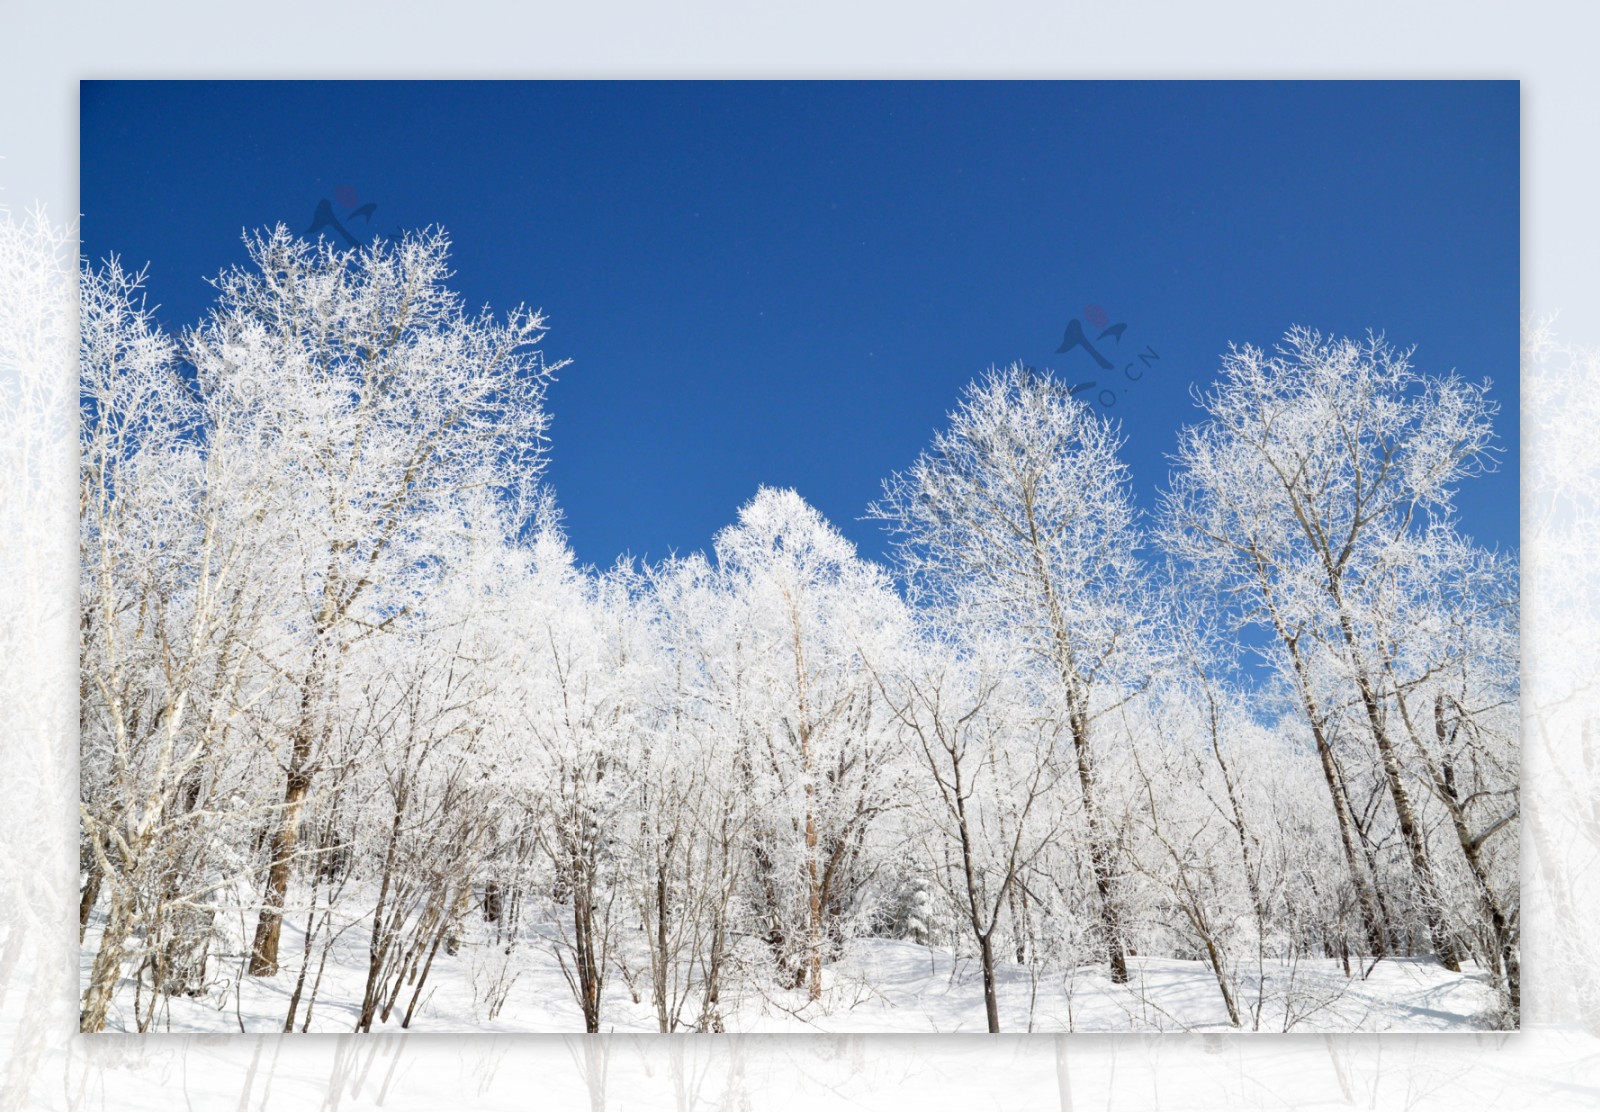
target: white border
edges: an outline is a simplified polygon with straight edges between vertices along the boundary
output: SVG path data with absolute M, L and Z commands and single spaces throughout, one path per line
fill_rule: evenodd
M 0 8 L 0 202 L 19 212 L 42 200 L 58 219 L 76 212 L 77 81 L 108 77 L 1497 77 L 1523 81 L 1524 301 L 1532 312 L 1562 311 L 1557 331 L 1565 342 L 1600 342 L 1596 142 L 1600 134 L 1600 70 L 1593 62 L 1600 8 L 1554 3 L 1345 3 L 1335 8 L 1281 3 L 880 4 L 626 3 L 294 3 L 272 5 L 37 3 Z M 71 863 L 40 848 L 71 848 L 75 781 L 71 740 L 56 736 L 33 756 L 45 831 L 0 824 L 0 1069 L 0 1107 L 671 1108 L 675 1107 L 866 1108 L 1592 1108 L 1600 1098 L 1600 1037 L 1554 1009 L 1551 1022 L 1514 1035 L 1443 1040 L 1427 1037 L 825 1037 L 617 1038 L 602 1042 L 563 1037 L 77 1037 L 74 1006 L 39 989 L 76 984 L 70 940 Z M 69 670 L 72 575 L 27 567 L 3 570 L 8 591 L 52 598 L 63 629 L 40 632 L 41 669 Z M 1538 936 L 1554 922 L 1528 927 L 1528 999 L 1559 991 L 1537 957 Z M 6 940 L 23 939 L 23 964 L 6 971 Z M 1600 920 L 1594 903 L 1569 909 L 1573 918 Z M 21 731 L 5 731 L 7 747 L 27 745 Z M 0 759 L 0 774 L 25 755 L 19 750 Z M 3 789 L 0 808 L 21 804 Z

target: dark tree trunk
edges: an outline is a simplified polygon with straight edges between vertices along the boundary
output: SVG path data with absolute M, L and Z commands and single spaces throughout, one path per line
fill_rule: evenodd
M 1112 982 L 1125 985 L 1129 978 L 1115 895 L 1112 846 L 1101 832 L 1093 785 L 1092 757 L 1089 748 L 1088 723 L 1080 713 L 1074 713 L 1072 720 L 1072 730 L 1081 797 L 1087 824 L 1090 853 L 1099 905 L 1101 931 Z
M 1387 952 L 1386 920 L 1380 909 L 1374 880 L 1363 871 L 1357 849 L 1353 822 L 1344 793 L 1343 782 L 1323 726 L 1324 720 L 1311 689 L 1307 668 L 1299 650 L 1298 637 L 1291 635 L 1279 624 L 1274 612 L 1274 622 L 1280 638 L 1291 657 L 1301 697 L 1335 813 L 1342 847 L 1352 884 L 1356 891 L 1369 952 L 1374 957 L 1383 957 Z
M 991 934 L 984 934 L 980 939 L 981 955 L 984 983 L 984 996 L 988 1029 L 991 1034 L 1001 1032 L 998 1007 L 994 960 Z
M 79 914 L 80 935 L 79 942 L 82 943 L 88 922 L 98 898 L 101 885 L 101 873 L 97 862 L 91 861 L 88 870 L 88 875 L 80 897 Z
M 281 817 L 271 841 L 271 857 L 265 894 L 252 947 L 249 972 L 252 976 L 269 977 L 278 973 L 278 953 L 283 914 L 293 858 L 298 839 L 298 824 L 310 786 L 309 762 L 310 756 L 309 738 L 301 734 L 295 741 Z
M 1428 855 L 1424 836 L 1409 795 L 1403 783 L 1400 761 L 1383 716 L 1373 684 L 1362 667 L 1357 662 L 1356 679 L 1363 706 L 1380 755 L 1381 763 L 1395 808 L 1399 825 L 1418 887 L 1433 950 L 1446 969 L 1459 973 L 1460 967 L 1455 945 L 1444 916 L 1442 901 Z M 1342 620 L 1346 640 L 1353 656 L 1357 651 L 1354 634 L 1347 620 Z

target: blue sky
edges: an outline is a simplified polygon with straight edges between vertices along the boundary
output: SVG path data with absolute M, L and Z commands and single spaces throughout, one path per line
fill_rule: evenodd
M 578 557 L 604 566 L 622 551 L 651 558 L 703 548 L 760 484 L 794 486 L 873 557 L 885 549 L 880 528 L 860 518 L 884 476 L 914 459 L 968 380 L 991 364 L 1019 360 L 1116 393 L 1106 411 L 1122 419 L 1138 499 L 1151 506 L 1179 425 L 1196 419 L 1188 388 L 1209 382 L 1229 341 L 1269 345 L 1294 323 L 1348 335 L 1383 330 L 1425 369 L 1494 380 L 1504 465 L 1461 491 L 1462 525 L 1484 544 L 1518 547 L 1519 92 L 1516 82 L 1296 83 L 466 83 L 84 82 L 81 99 L 81 208 L 85 254 L 151 264 L 150 293 L 171 326 L 195 321 L 209 302 L 204 277 L 243 257 L 240 232 L 282 221 L 302 232 L 324 198 L 339 218 L 366 201 L 377 205 L 357 236 L 441 223 L 453 237 L 456 283 L 470 305 L 540 305 L 551 319 L 547 354 L 574 359 L 552 390 L 554 483 Z M 1158 354 L 1137 383 L 1101 371 L 1084 351 L 1056 354 L 1067 324 L 1093 304 L 1128 329 L 1103 350 L 1119 367 L 1141 350 Z

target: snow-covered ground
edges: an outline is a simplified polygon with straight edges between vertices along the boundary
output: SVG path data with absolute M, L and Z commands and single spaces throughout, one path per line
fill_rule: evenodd
M 910 942 L 863 938 L 825 970 L 823 999 L 812 1003 L 802 991 L 763 991 L 744 985 L 722 993 L 726 1030 L 752 1032 L 914 1033 L 986 1031 L 981 970 L 975 959 L 960 959 Z M 1432 961 L 1386 959 L 1363 977 L 1346 978 L 1336 959 L 1269 966 L 1258 1031 L 1269 1032 L 1392 1031 L 1439 1032 L 1483 1030 L 1494 1000 L 1483 976 L 1471 967 L 1455 975 Z M 1001 1026 L 1004 1032 L 1232 1031 L 1214 975 L 1199 961 L 1130 957 L 1130 982 L 1118 987 L 1097 967 L 1040 972 L 1014 962 L 998 967 Z M 473 991 L 506 969 L 501 949 L 480 941 L 467 942 L 458 955 L 436 954 L 409 1030 L 419 1032 L 582 1032 L 582 1017 L 550 943 L 532 934 L 514 952 L 507 972 L 515 976 L 501 1012 L 492 1019 Z M 161 1004 L 152 1032 L 280 1032 L 300 970 L 303 936 L 292 918 L 283 925 L 283 970 L 273 978 L 237 978 L 239 959 L 212 960 L 218 988 L 204 998 L 174 997 Z M 359 1015 L 367 966 L 367 926 L 358 922 L 340 936 L 329 955 L 311 1016 L 311 1032 L 351 1032 Z M 602 1031 L 643 1034 L 658 1031 L 646 973 L 634 974 L 637 1002 L 621 974 L 613 970 L 605 988 Z M 108 1018 L 108 1030 L 133 1030 L 133 984 L 125 979 Z M 1246 976 L 1236 988 L 1245 1031 L 1253 1028 L 1254 981 Z M 373 1031 L 398 1031 L 413 989 L 408 984 L 387 1024 L 375 1021 Z M 87 977 L 99 938 L 94 925 L 81 952 L 82 977 Z M 318 947 L 314 952 L 305 995 L 315 979 Z M 303 995 L 295 1029 L 307 1015 Z

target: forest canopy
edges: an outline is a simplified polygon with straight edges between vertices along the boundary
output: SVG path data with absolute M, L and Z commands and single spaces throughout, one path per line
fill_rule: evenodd
M 1043 371 L 981 368 L 922 453 L 888 478 L 868 514 L 890 531 L 892 560 L 870 562 L 797 491 L 761 487 L 701 554 L 593 568 L 575 561 L 547 477 L 552 376 L 541 312 L 471 313 L 450 286 L 447 236 L 434 230 L 347 251 L 278 229 L 246 237 L 249 262 L 220 272 L 205 319 L 171 334 L 144 304 L 143 277 L 113 260 L 82 267 L 80 380 L 81 890 L 84 1031 L 159 1029 L 203 1009 L 216 1030 L 426 1027 L 433 991 L 447 981 L 483 1023 L 532 998 L 576 1028 L 717 1032 L 836 1012 L 885 993 L 886 956 L 913 953 L 970 982 L 987 1030 L 1067 1026 L 1080 983 L 1139 1004 L 1121 1023 L 1278 1030 L 1360 1025 L 1337 1005 L 1384 962 L 1468 979 L 1482 999 L 1472 1025 L 1514 1028 L 1520 1016 L 1517 555 L 1479 547 L 1458 523 L 1454 493 L 1497 462 L 1488 385 L 1425 370 L 1380 335 L 1345 339 L 1294 326 L 1269 348 L 1231 347 L 1172 447 L 1171 476 L 1149 514 L 1136 503 L 1117 425 Z M 1158 965 L 1192 973 L 1206 999 L 1187 1020 L 1151 979 Z M 1067 1019 L 1040 1011 L 1043 985 L 1065 995 Z

